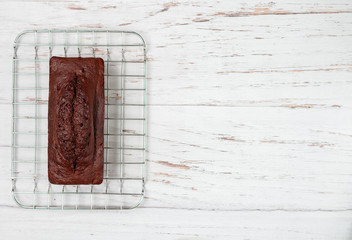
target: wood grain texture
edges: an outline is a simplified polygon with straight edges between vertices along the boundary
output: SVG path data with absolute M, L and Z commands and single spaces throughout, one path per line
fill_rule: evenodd
M 351 239 L 352 152 L 350 148 L 352 133 L 351 107 L 352 71 L 352 3 L 346 0 L 332 1 L 227 1 L 216 2 L 203 1 L 150 1 L 58 1 L 2 2 L 0 12 L 2 53 L 0 57 L 0 118 L 5 134 L 0 134 L 0 152 L 3 159 L 0 163 L 0 210 L 2 215 L 10 216 L 1 221 L 0 228 L 7 238 L 29 235 L 40 239 L 40 233 L 55 230 L 58 238 L 76 236 L 75 231 L 83 233 L 80 238 L 105 239 L 109 236 L 120 234 L 127 239 L 138 239 L 145 236 L 155 239 Z M 146 197 L 140 209 L 119 214 L 111 212 L 65 212 L 27 211 L 15 208 L 10 196 L 10 179 L 11 75 L 12 41 L 19 32 L 26 29 L 112 29 L 137 31 L 146 39 L 148 50 L 148 140 Z M 34 223 L 41 231 L 32 231 Z M 57 220 L 48 222 L 54 215 Z M 91 223 L 98 223 L 93 230 Z M 15 232 L 15 226 L 23 230 Z
M 55 211 L 31 211 L 16 208 L 12 209 L 0 209 L 0 214 L 7 214 L 10 210 L 12 215 L 10 219 L 1 218 L 0 223 L 1 228 L 8 230 L 1 233 L 3 238 L 20 239 L 25 236 L 30 239 L 44 239 L 48 237 L 43 234 L 51 232 L 50 239 L 106 239 L 114 236 L 124 239 L 235 239 L 286 239 L 290 240 L 303 239 L 345 239 L 351 232 L 350 212 L 320 213 L 304 213 L 298 212 L 292 213 L 280 212 L 229 212 L 215 211 L 148 209 L 142 209 L 119 213 L 106 211 L 101 212 L 87 211 L 74 212 L 70 211 L 59 212 Z

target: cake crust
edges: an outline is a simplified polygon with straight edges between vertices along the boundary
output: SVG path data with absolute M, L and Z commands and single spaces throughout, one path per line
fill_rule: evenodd
M 73 58 L 51 57 L 50 62 L 49 95 L 48 114 L 48 175 L 50 183 L 55 184 L 73 185 L 84 184 L 101 184 L 103 180 L 104 146 L 104 61 L 100 58 Z

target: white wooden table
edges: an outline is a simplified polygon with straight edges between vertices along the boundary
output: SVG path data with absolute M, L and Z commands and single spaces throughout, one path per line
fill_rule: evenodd
M 251 1 L 141 1 L 55 1 L 37 1 L 4 1 L 0 3 L 1 43 L 0 66 L 0 106 L 2 133 L 0 137 L 0 239 L 7 239 L 258 239 L 352 239 L 352 95 L 352 3 L 346 0 L 328 1 L 307 0 Z M 138 31 L 146 40 L 148 47 L 148 135 L 146 198 L 139 208 L 131 211 L 67 211 L 27 210 L 19 208 L 11 198 L 10 163 L 11 111 L 11 64 L 13 40 L 20 31 L 28 29 L 107 29 Z

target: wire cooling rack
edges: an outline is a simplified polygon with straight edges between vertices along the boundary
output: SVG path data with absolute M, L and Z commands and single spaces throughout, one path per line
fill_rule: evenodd
M 13 76 L 12 123 L 12 142 L 11 163 L 12 194 L 15 201 L 20 207 L 39 209 L 129 209 L 137 207 L 141 203 L 144 192 L 144 177 L 146 135 L 146 47 L 143 38 L 136 32 L 96 30 L 29 30 L 21 33 L 15 38 L 12 72 Z M 100 57 L 104 59 L 105 69 L 105 114 L 104 139 L 105 143 L 104 162 L 104 182 L 99 185 L 58 185 L 50 184 L 48 180 L 47 159 L 48 127 L 47 123 L 49 78 L 49 60 L 51 56 L 72 57 Z

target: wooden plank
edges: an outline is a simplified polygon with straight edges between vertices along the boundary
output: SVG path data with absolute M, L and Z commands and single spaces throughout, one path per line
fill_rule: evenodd
M 148 192 L 153 196 L 152 200 L 146 200 L 145 204 L 154 206 L 179 204 L 184 207 L 215 209 L 253 209 L 260 208 L 317 209 L 326 208 L 341 209 L 350 208 L 349 193 L 351 172 L 349 167 L 351 154 L 348 144 L 352 129 L 347 110 L 339 109 L 322 110 L 314 109 L 247 108 L 173 107 L 149 107 L 150 114 L 159 118 L 150 120 L 148 134 L 149 138 L 148 169 L 150 178 L 147 185 Z M 162 187 L 166 193 L 154 198 Z M 151 201 L 159 201 L 155 205 Z
M 235 239 L 286 239 L 290 240 L 309 239 L 316 239 L 327 240 L 334 239 L 341 240 L 350 239 L 350 212 L 263 212 L 259 211 L 251 212 L 238 212 L 234 211 L 226 212 L 177 210 L 161 209 L 142 209 L 119 213 L 108 211 L 82 211 L 78 212 L 74 211 L 25 211 L 21 209 L 0 208 L 1 216 L 8 216 L 0 219 L 0 228 L 4 239 L 16 239 L 25 236 L 35 239 L 43 239 L 43 236 L 48 236 L 52 239 L 63 239 L 67 238 L 82 239 L 105 239 L 117 236 L 124 239 Z
M 350 197 L 352 187 L 350 179 L 352 172 L 350 159 L 352 154 L 348 144 L 352 135 L 352 122 L 348 116 L 350 112 L 347 108 L 315 109 L 265 108 L 249 107 L 206 107 L 150 106 L 148 109 L 150 118 L 149 122 L 148 137 L 146 198 L 142 206 L 147 207 L 169 207 L 176 208 L 216 210 L 262 209 L 271 210 L 279 209 L 292 210 L 343 210 L 352 208 Z M 5 177 L 10 165 L 9 158 L 10 148 L 4 148 L 3 158 L 9 160 L 1 162 L 1 175 Z M 4 135 L 2 141 L 9 142 L 9 135 Z M 7 186 L 5 192 L 10 190 Z
M 352 39 L 349 14 L 352 8 L 350 3 L 328 1 L 318 4 L 313 1 L 298 4 L 286 1 L 275 3 L 261 3 L 241 5 L 236 3 L 230 4 L 225 2 L 214 8 L 202 2 L 192 5 L 185 2 L 175 2 L 166 6 L 155 1 L 143 8 L 137 5 L 131 4 L 131 9 L 135 14 L 123 14 L 123 8 L 105 8 L 106 14 L 100 14 L 101 25 L 77 24 L 72 26 L 72 22 L 89 22 L 99 5 L 95 3 L 88 3 L 84 6 L 77 5 L 76 9 L 71 9 L 69 3 L 58 8 L 55 4 L 45 4 L 38 2 L 28 4 L 28 11 L 42 10 L 42 14 L 34 16 L 29 20 L 16 21 L 0 41 L 4 44 L 12 42 L 16 34 L 24 29 L 56 27 L 75 29 L 81 28 L 116 29 L 115 22 L 122 22 L 129 25 L 118 27 L 121 29 L 136 30 L 144 36 L 148 44 L 149 71 L 148 90 L 150 104 L 189 105 L 245 106 L 313 107 L 322 108 L 351 107 L 349 93 L 351 89 L 351 68 L 349 56 L 352 48 L 349 43 Z M 14 13 L 21 11 L 11 1 L 0 14 L 2 18 L 14 23 Z M 12 48 L 5 48 L 2 62 L 4 67 L 11 68 L 9 59 L 12 55 Z M 3 88 L 1 94 L 1 103 L 9 103 L 11 94 Z M 61 21 L 59 26 L 55 18 L 64 14 L 71 15 Z M 10 71 L 2 72 L 4 79 L 11 79 Z M 43 18 L 47 19 L 44 25 L 39 25 Z M 10 88 L 10 80 L 4 85 Z M 158 8 L 165 11 L 155 13 Z M 149 25 L 148 29 L 143 28 L 144 24 Z M 115 21 L 111 22 L 113 14 Z

